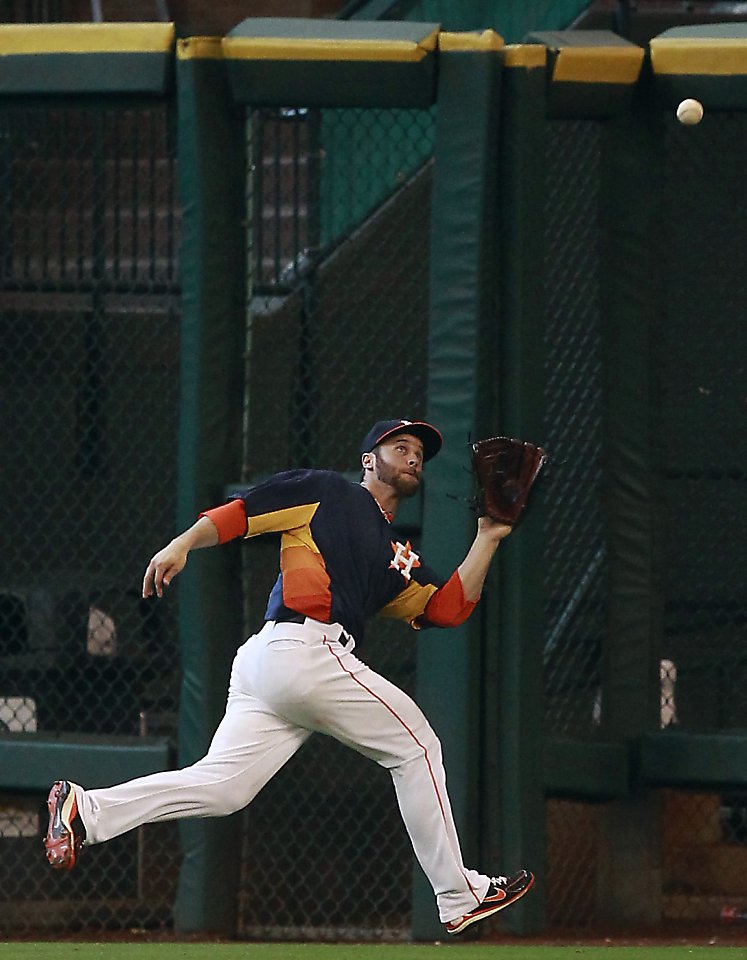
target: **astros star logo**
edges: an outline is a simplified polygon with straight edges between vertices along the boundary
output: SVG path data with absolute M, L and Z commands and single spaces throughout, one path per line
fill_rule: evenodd
M 411 570 L 420 566 L 420 562 L 419 555 L 413 551 L 409 539 L 404 545 L 399 542 L 390 542 L 394 553 L 394 557 L 390 564 L 390 568 L 397 569 L 408 582 L 411 578 Z

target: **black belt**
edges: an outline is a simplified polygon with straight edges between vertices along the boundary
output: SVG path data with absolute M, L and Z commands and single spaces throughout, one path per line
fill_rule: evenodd
M 289 613 L 289 614 L 274 620 L 275 623 L 289 623 L 304 624 L 307 619 L 306 615 L 298 613 Z M 352 636 L 348 631 L 343 628 L 341 635 L 343 637 L 348 641 L 354 640 Z

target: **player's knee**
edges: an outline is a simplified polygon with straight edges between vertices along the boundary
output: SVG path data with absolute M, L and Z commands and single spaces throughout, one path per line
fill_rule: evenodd
M 216 817 L 222 817 L 231 815 L 246 806 L 250 799 L 244 793 L 234 789 L 225 789 L 225 784 L 220 787 L 211 798 L 210 809 L 210 815 Z
M 442 749 L 441 742 L 434 732 L 428 727 L 429 734 L 423 741 L 425 751 L 430 761 L 436 764 L 442 764 Z
M 441 742 L 433 729 L 426 720 L 417 731 L 417 739 L 423 746 L 427 750 L 432 753 L 441 753 Z
M 416 737 L 407 741 L 398 762 L 394 768 L 410 763 L 425 760 L 430 763 L 437 765 L 442 764 L 442 750 L 440 741 L 429 725 L 425 724 L 417 733 Z

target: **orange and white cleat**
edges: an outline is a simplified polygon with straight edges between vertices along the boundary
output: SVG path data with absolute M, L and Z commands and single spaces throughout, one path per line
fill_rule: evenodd
M 481 903 L 472 911 L 447 923 L 446 930 L 448 934 L 458 934 L 472 924 L 488 917 L 504 909 L 514 903 L 528 892 L 534 884 L 534 875 L 525 869 L 520 871 L 508 877 L 500 876 L 491 878 L 487 894 Z
M 79 813 L 75 789 L 69 781 L 63 780 L 55 782 L 48 795 L 49 824 L 44 842 L 48 862 L 55 869 L 71 870 L 76 864 L 80 850 L 86 840 L 86 831 Z

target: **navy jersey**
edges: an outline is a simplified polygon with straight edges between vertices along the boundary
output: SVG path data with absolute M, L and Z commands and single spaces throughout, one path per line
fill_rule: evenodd
M 365 621 L 374 615 L 399 618 L 415 625 L 433 594 L 445 581 L 423 563 L 408 541 L 397 534 L 373 497 L 363 486 L 351 483 L 335 472 L 312 470 L 294 470 L 279 474 L 258 486 L 231 498 L 242 501 L 246 515 L 246 537 L 273 532 L 281 533 L 279 577 L 269 597 L 265 619 L 284 620 L 297 613 L 325 622 L 338 622 L 357 639 L 362 639 Z

